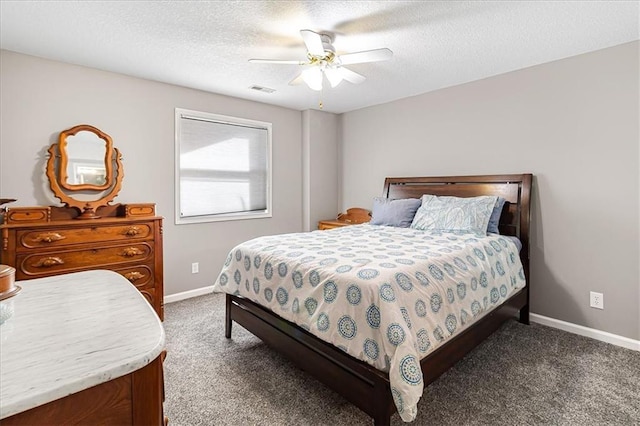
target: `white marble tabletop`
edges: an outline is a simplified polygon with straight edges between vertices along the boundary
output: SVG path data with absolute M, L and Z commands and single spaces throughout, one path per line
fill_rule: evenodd
M 122 276 L 112 271 L 96 270 L 17 282 L 23 288 L 19 294 L 1 302 L 13 304 L 14 315 L 0 326 L 0 419 L 10 416 L 135 371 L 150 363 L 163 351 L 165 342 L 164 328 L 153 309 L 139 292 Z

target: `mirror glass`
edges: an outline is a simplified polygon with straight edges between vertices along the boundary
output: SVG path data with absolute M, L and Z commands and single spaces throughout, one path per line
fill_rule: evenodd
M 106 177 L 106 157 L 107 148 L 106 141 L 102 139 L 95 133 L 88 131 L 80 131 L 73 135 L 66 135 L 66 152 L 67 156 L 66 179 L 67 185 L 89 185 L 104 186 L 107 182 Z
M 46 173 L 52 193 L 68 207 L 77 209 L 79 213 L 76 219 L 95 219 L 99 217 L 96 212 L 99 207 L 105 206 L 115 198 L 121 188 L 123 176 L 121 157 L 119 151 L 114 147 L 110 136 L 95 127 L 83 124 L 71 128 L 60 133 L 57 143 L 50 146 L 48 150 L 49 156 L 47 162 Z

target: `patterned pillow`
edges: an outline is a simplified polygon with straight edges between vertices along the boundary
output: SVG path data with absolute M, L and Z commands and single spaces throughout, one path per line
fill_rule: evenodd
M 497 200 L 490 218 L 488 223 L 487 232 L 492 233 L 499 234 L 499 230 L 498 226 L 502 211 L 506 200 L 502 197 L 497 197 Z
M 390 199 L 375 197 L 373 203 L 371 225 L 384 225 L 407 228 L 410 226 L 418 208 L 421 206 L 421 199 Z
M 497 196 L 484 196 L 464 198 L 448 196 L 423 195 L 422 203 L 413 220 L 411 228 L 423 230 L 433 230 L 452 231 L 471 232 L 481 234 L 486 234 L 489 220 L 497 200 Z

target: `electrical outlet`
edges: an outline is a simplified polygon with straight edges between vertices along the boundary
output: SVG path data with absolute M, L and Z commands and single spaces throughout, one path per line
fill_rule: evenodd
M 590 307 L 596 308 L 599 309 L 604 309 L 603 293 L 593 292 L 594 291 L 590 292 Z
M 191 266 L 192 274 L 196 274 L 199 273 L 199 263 L 197 262 L 193 262 Z

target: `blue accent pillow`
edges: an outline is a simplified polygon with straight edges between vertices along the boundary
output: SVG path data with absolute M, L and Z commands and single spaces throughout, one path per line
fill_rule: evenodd
M 494 233 L 499 234 L 499 228 L 498 230 L 499 220 L 506 200 L 502 197 L 498 197 L 489 221 L 487 229 L 487 233 Z
M 489 220 L 497 200 L 497 196 L 462 197 L 445 196 L 423 195 L 422 204 L 416 213 L 410 228 L 425 230 L 454 231 L 481 234 L 486 234 Z
M 383 225 L 408 228 L 411 224 L 416 213 L 421 204 L 421 199 L 391 199 L 376 197 L 373 203 L 371 225 Z

